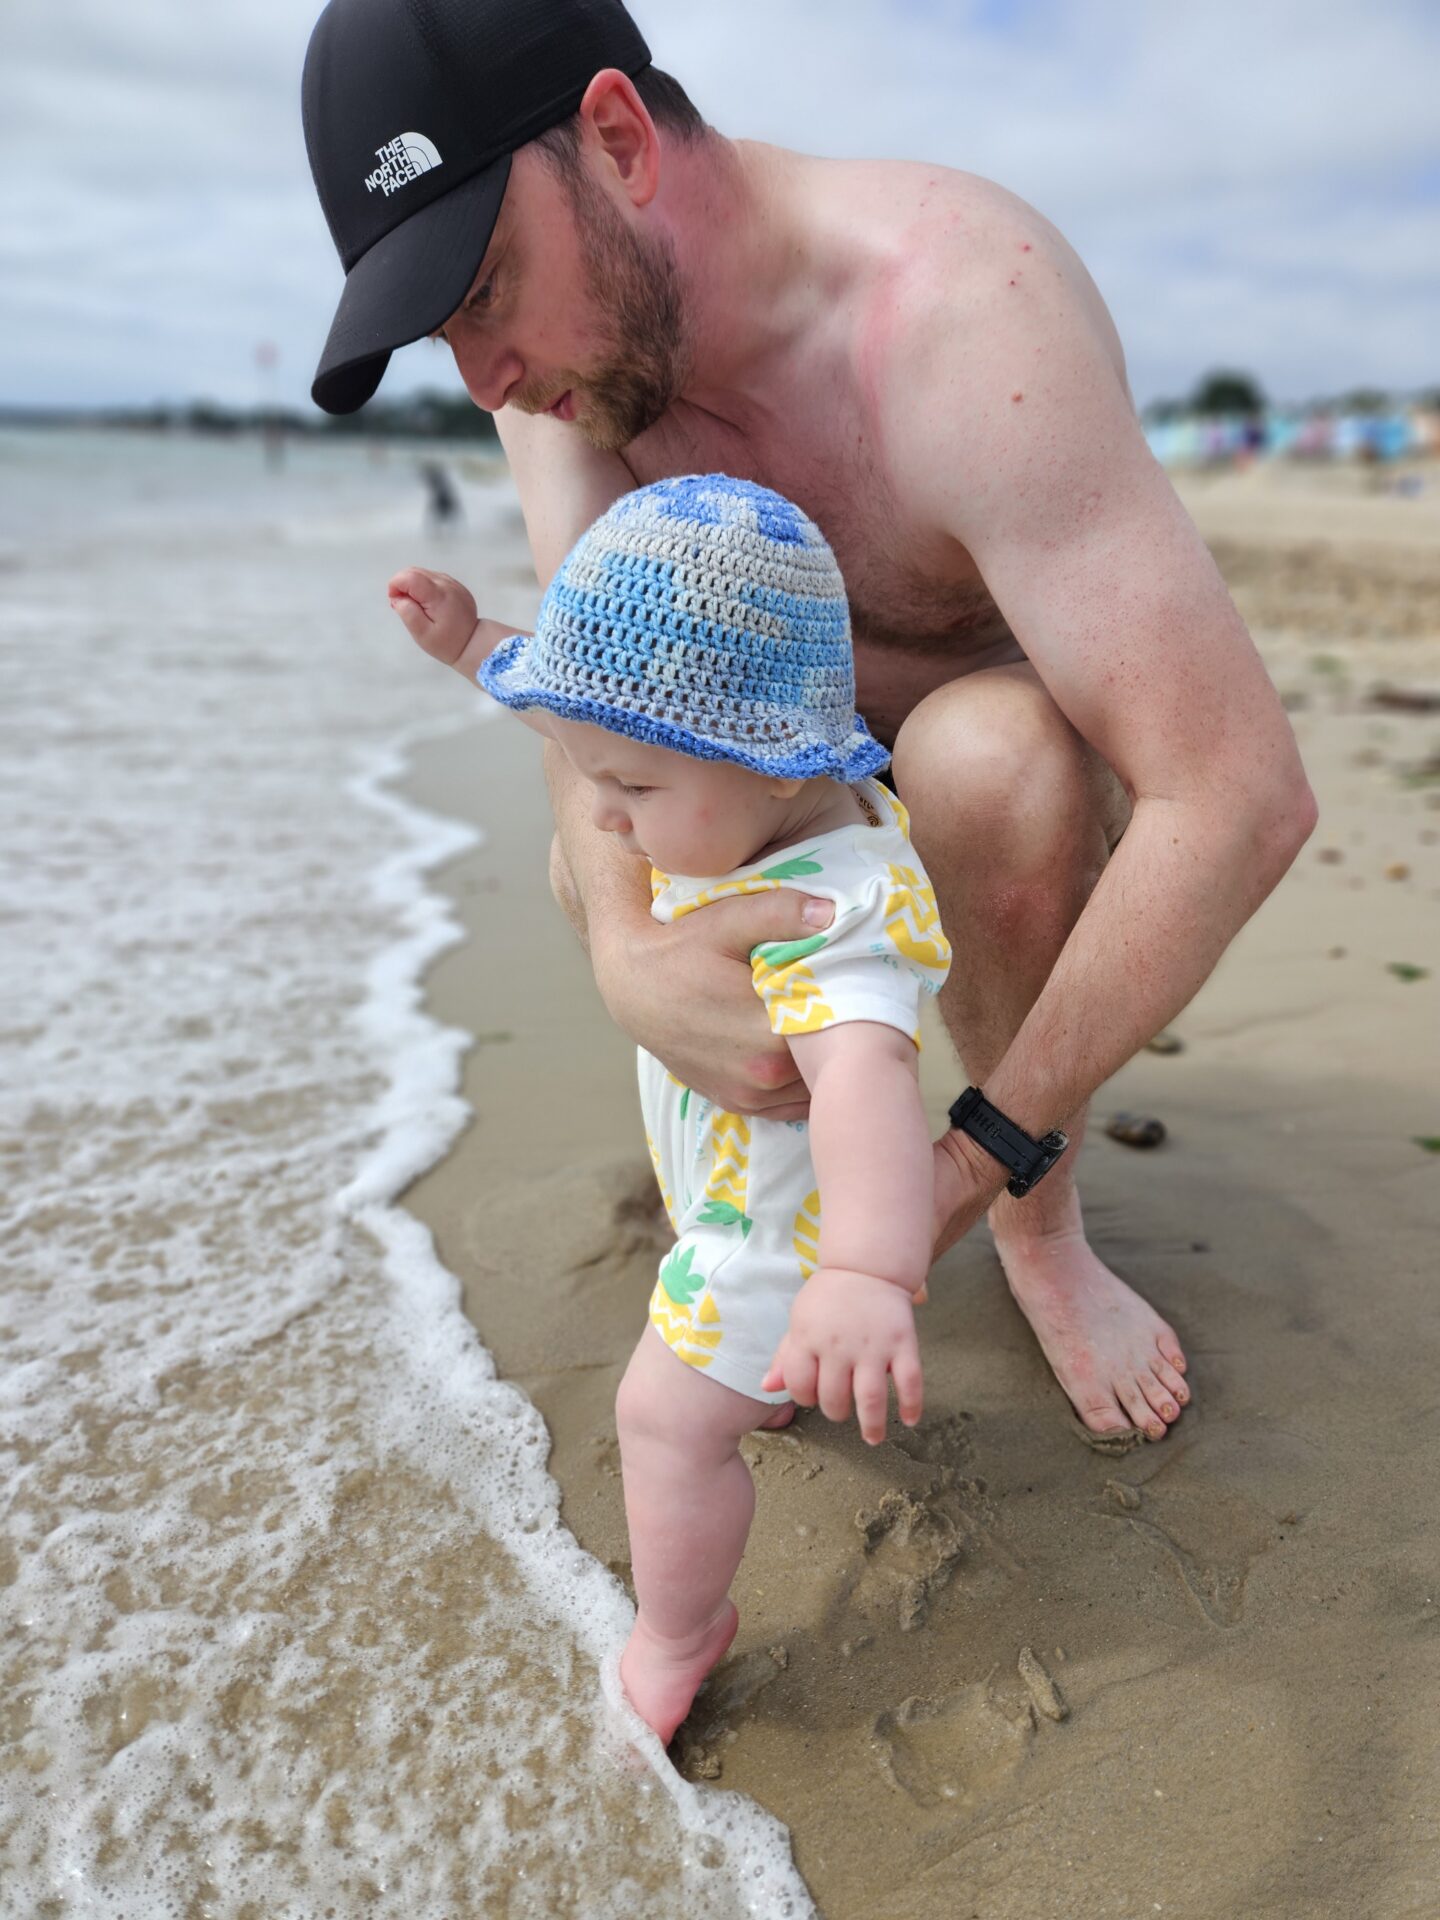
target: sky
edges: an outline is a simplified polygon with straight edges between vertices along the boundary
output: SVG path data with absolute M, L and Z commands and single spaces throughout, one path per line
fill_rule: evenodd
M 1398 391 L 1440 384 L 1440 6 L 1425 0 L 970 0 L 632 0 L 652 52 L 720 131 L 826 155 L 914 158 L 964 168 L 1005 184 L 1056 223 L 1084 258 L 1118 322 L 1138 402 L 1187 394 L 1212 366 L 1248 369 L 1274 399 L 1297 400 L 1365 385 Z M 299 77 L 317 0 L 255 0 L 215 7 L 174 0 L 6 0 L 0 18 L 0 405 L 130 405 L 204 397 L 243 407 L 270 396 L 302 408 L 342 281 L 310 180 L 299 119 Z M 423 343 L 395 356 L 382 393 L 459 384 L 446 354 Z M 264 340 L 278 348 L 278 366 L 263 387 L 254 350 Z

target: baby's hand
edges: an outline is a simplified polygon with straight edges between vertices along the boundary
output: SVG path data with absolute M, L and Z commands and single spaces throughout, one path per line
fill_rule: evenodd
M 396 574 L 387 585 L 390 604 L 422 649 L 448 666 L 456 666 L 473 635 L 477 622 L 477 605 L 467 588 L 449 576 L 419 568 L 407 568 Z
M 839 1421 L 849 1417 L 852 1394 L 863 1437 L 872 1446 L 884 1439 L 888 1406 L 888 1376 L 893 1374 L 901 1419 L 908 1427 L 917 1424 L 922 1411 L 923 1383 L 914 1321 L 912 1293 L 891 1281 L 839 1268 L 819 1268 L 801 1290 L 792 1307 L 789 1328 L 761 1385 L 764 1392 L 786 1390 L 799 1405 L 818 1405 L 828 1418 Z

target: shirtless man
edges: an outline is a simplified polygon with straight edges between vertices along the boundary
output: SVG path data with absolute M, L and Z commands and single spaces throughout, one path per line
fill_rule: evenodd
M 374 392 L 391 346 L 431 331 L 446 341 L 473 401 L 498 415 L 542 585 L 578 535 L 621 491 L 666 475 L 719 470 L 760 481 L 797 501 L 826 531 L 851 593 L 860 711 L 885 744 L 956 955 L 940 1011 L 972 1083 L 1032 1137 L 1063 1124 L 1073 1146 L 1023 1200 L 1006 1194 L 1007 1170 L 963 1131 L 936 1143 L 937 1252 L 987 1214 L 1009 1286 L 1076 1413 L 1097 1434 L 1135 1426 L 1159 1440 L 1191 1397 L 1176 1332 L 1088 1247 L 1072 1170 L 1093 1091 L 1185 1006 L 1313 830 L 1315 811 L 1288 722 L 1215 567 L 1138 429 L 1115 327 L 1078 257 L 1040 214 L 989 181 L 934 166 L 819 160 L 708 129 L 614 3 L 608 58 L 550 49 L 543 97 L 554 104 L 554 61 L 572 61 L 567 118 L 532 127 L 462 221 L 464 194 L 426 174 L 425 243 L 433 257 L 450 227 L 450 288 L 396 288 L 388 234 L 355 263 L 314 391 L 320 405 L 346 412 Z M 598 831 L 563 755 L 546 753 L 556 824 L 552 877 L 614 1019 L 683 1081 L 726 1108 L 784 1118 L 804 1112 L 805 1087 L 753 994 L 747 954 L 760 940 L 803 936 L 803 895 L 737 899 L 665 928 L 651 920 L 644 879 L 614 833 Z M 307 135 L 337 244 L 348 251 L 327 190 L 326 86 L 335 86 L 337 18 L 385 0 L 331 0 L 307 62 Z M 389 116 L 402 126 L 462 125 L 463 64 L 454 54 Z M 369 25 L 348 60 L 396 63 Z M 514 0 L 465 0 L 500 21 Z

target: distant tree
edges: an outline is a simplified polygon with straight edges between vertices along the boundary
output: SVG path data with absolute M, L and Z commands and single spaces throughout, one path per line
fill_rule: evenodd
M 1233 415 L 1252 415 L 1264 412 L 1267 404 L 1263 389 L 1250 375 L 1234 370 L 1223 369 L 1210 372 L 1200 381 L 1191 397 L 1190 409 L 1201 416 Z
M 1369 414 L 1389 412 L 1391 404 L 1390 395 L 1374 387 L 1361 387 L 1343 394 L 1335 404 L 1341 412 Z

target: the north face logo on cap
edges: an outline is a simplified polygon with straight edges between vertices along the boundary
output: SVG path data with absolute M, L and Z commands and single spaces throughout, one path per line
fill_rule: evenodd
M 417 133 L 406 131 L 375 151 L 380 165 L 364 179 L 368 191 L 372 192 L 379 188 L 387 197 L 400 187 L 424 173 L 442 164 L 441 156 L 432 141 Z

